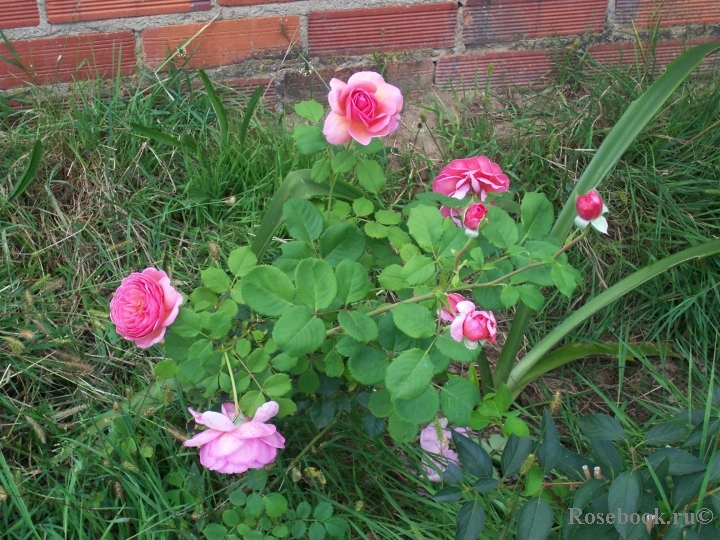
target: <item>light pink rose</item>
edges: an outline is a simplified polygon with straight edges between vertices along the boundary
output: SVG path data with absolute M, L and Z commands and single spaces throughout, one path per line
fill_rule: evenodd
M 602 215 L 608 212 L 608 209 L 599 193 L 594 189 L 584 195 L 580 196 L 576 199 L 576 210 L 578 215 L 575 219 L 576 226 L 581 229 L 585 229 L 589 223 L 596 229 L 603 234 L 607 234 L 608 224 L 606 218 Z
M 327 95 L 331 110 L 325 121 L 323 132 L 330 144 L 338 145 L 347 143 L 351 138 L 363 145 L 368 145 L 373 137 L 385 136 L 397 129 L 403 104 L 403 96 L 398 88 L 385 82 L 381 74 L 365 71 L 353 74 L 346 83 L 334 78 L 330 82 L 331 92 Z
M 124 338 L 135 342 L 138 347 L 147 348 L 161 341 L 168 326 L 174 321 L 183 302 L 183 296 L 171 286 L 169 277 L 164 271 L 153 268 L 148 268 L 139 273 L 133 273 L 123 279 L 110 303 L 110 318 L 115 325 L 117 333 Z
M 209 428 L 183 443 L 187 447 L 200 446 L 200 463 L 208 469 L 227 474 L 242 473 L 250 469 L 259 469 L 274 461 L 278 450 L 285 447 L 285 439 L 279 433 L 274 425 L 264 423 L 279 412 L 279 405 L 275 402 L 271 401 L 258 408 L 253 419 L 246 418 L 241 414 L 235 419 L 235 405 L 227 402 L 221 406 L 222 413 L 210 411 L 199 413 L 191 408 L 189 410 L 196 422 Z
M 461 294 L 457 293 L 450 293 L 446 295 L 446 299 L 450 307 L 442 305 L 442 308 L 437 310 L 437 315 L 443 320 L 447 322 L 452 322 L 458 314 L 457 309 L 457 304 L 466 300 Z
M 433 459 L 432 463 L 438 470 L 443 471 L 447 468 L 447 463 L 451 462 L 458 465 L 458 457 L 456 453 L 448 447 L 451 436 L 450 430 L 446 429 L 448 421 L 445 417 L 437 421 L 440 426 L 436 426 L 434 422 L 430 424 L 421 431 L 420 436 L 420 445 L 426 452 L 446 457 L 446 463 L 441 463 Z M 430 481 L 439 483 L 442 479 L 436 470 L 435 470 L 424 463 L 423 467 Z M 455 430 L 462 434 L 467 434 L 467 428 L 459 428 Z
M 475 304 L 469 301 L 458 302 L 456 307 L 458 314 L 451 324 L 450 329 L 451 336 L 458 342 L 464 342 L 469 349 L 473 349 L 477 348 L 478 344 L 495 343 L 497 331 L 497 326 L 495 318 L 492 312 L 480 310 L 476 310 Z
M 484 201 L 488 192 L 499 193 L 507 191 L 509 187 L 509 178 L 504 174 L 498 165 L 485 156 L 475 156 L 470 158 L 454 160 L 441 170 L 440 174 L 433 180 L 433 191 L 451 197 L 462 199 L 469 193 L 474 194 Z

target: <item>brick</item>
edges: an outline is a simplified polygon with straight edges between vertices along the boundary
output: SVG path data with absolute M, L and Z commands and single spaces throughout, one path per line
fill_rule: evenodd
M 463 43 L 474 44 L 505 41 L 511 41 L 545 36 L 582 34 L 586 32 L 602 32 L 604 25 L 607 0 L 468 0 L 463 13 Z
M 660 18 L 661 25 L 703 24 L 720 22 L 720 1 L 715 0 L 616 0 L 615 16 L 618 23 L 628 25 L 634 22 L 636 26 L 647 26 L 653 18 L 653 22 Z
M 203 30 L 205 23 L 161 27 L 142 31 L 141 36 L 147 62 L 156 68 L 168 57 L 168 51 L 173 51 L 179 46 L 185 46 L 184 56 L 190 57 L 188 65 L 195 68 L 229 65 L 253 58 L 284 57 L 292 41 L 297 44 L 299 37 L 299 16 L 294 16 L 225 20 L 213 22 Z M 189 43 L 185 45 L 197 32 L 202 32 Z
M 593 46 L 589 48 L 588 52 L 593 59 L 605 65 L 634 63 L 637 59 L 644 62 L 643 54 L 634 43 L 624 43 Z M 658 42 L 655 47 L 654 66 L 656 72 L 678 56 L 687 49 L 693 46 L 704 42 L 720 40 L 719 37 L 713 38 L 701 38 L 685 42 L 678 40 Z M 716 54 L 708 57 L 700 66 L 700 70 L 708 69 L 717 64 L 720 56 Z
M 41 85 L 72 81 L 76 79 L 90 79 L 98 77 L 111 77 L 119 74 L 125 76 L 133 73 L 136 62 L 134 51 L 134 36 L 132 31 L 122 31 L 111 33 L 101 33 L 17 41 L 11 43 L 28 72 L 21 70 L 5 62 L 0 62 L 0 89 L 7 89 L 29 83 Z M 0 43 L 0 56 L 12 57 L 6 45 Z
M 332 78 L 337 78 L 346 82 L 352 74 L 362 71 L 377 71 L 377 65 L 369 62 L 364 64 L 351 67 L 343 67 L 323 69 L 307 74 L 298 71 L 286 72 L 283 83 L 283 100 L 292 103 L 303 100 L 314 99 L 327 107 L 328 103 L 327 96 L 329 91 L 323 82 L 329 83 Z M 420 60 L 386 65 L 384 77 L 387 82 L 396 86 L 401 90 L 406 99 L 410 96 L 419 96 L 423 88 L 429 87 L 433 82 L 434 65 L 431 59 Z
M 47 17 L 50 23 L 60 23 L 104 19 L 144 16 L 209 10 L 211 6 L 210 0 L 46 0 Z
M 428 48 L 442 48 L 454 46 L 458 4 L 456 2 L 407 6 L 313 12 L 308 15 L 308 32 L 310 55 L 337 54 L 354 54 L 371 52 Z
M 543 77 L 550 72 L 554 72 L 554 63 L 550 57 L 554 51 L 548 50 L 493 52 L 482 54 L 471 54 L 441 57 L 438 61 L 435 79 L 436 85 L 446 88 L 452 87 L 457 89 L 466 88 L 474 88 L 476 84 L 482 88 L 487 84 L 505 86 L 512 85 L 527 86 L 543 83 Z M 492 73 L 488 76 L 488 69 L 492 63 Z
M 0 15 L 0 29 L 6 29 L 24 27 L 39 26 L 39 13 L 37 4 L 37 0 L 12 0 L 2 7 L 2 12 Z
M 263 87 L 264 91 L 262 95 L 262 100 L 266 107 L 272 107 L 276 101 L 275 82 L 275 78 L 252 78 L 248 79 L 230 79 L 223 82 L 223 84 L 233 89 L 237 92 L 245 94 L 249 98 L 258 87 Z

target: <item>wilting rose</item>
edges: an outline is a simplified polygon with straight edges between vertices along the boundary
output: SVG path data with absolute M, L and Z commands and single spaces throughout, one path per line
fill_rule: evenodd
M 403 96 L 398 88 L 385 82 L 384 78 L 378 73 L 365 71 L 353 74 L 346 83 L 334 78 L 330 82 L 331 92 L 327 95 L 331 110 L 325 121 L 323 132 L 330 144 L 338 145 L 347 143 L 351 138 L 363 145 L 368 145 L 373 137 L 385 136 L 397 129 L 403 104 Z
M 470 193 L 478 196 L 481 200 L 485 200 L 487 193 L 499 193 L 507 191 L 509 187 L 509 178 L 504 174 L 498 165 L 485 156 L 475 156 L 470 158 L 454 160 L 441 170 L 440 174 L 433 180 L 433 191 L 447 196 L 461 199 Z
M 438 425 L 431 423 L 420 432 L 420 445 L 426 452 L 446 457 L 446 463 L 450 462 L 458 464 L 458 457 L 456 453 L 448 447 L 451 436 L 450 430 L 446 429 L 448 422 L 446 418 L 438 419 Z M 430 481 L 435 482 L 439 482 L 442 480 L 440 475 L 432 468 L 424 463 L 423 467 Z M 433 459 L 432 462 L 435 467 L 443 472 L 448 466 L 444 463 L 440 463 Z M 459 428 L 455 430 L 462 434 L 467 434 L 467 428 Z
M 606 219 L 603 214 L 608 212 L 608 209 L 599 193 L 594 189 L 576 199 L 576 210 L 578 215 L 575 219 L 576 226 L 582 230 L 586 228 L 588 224 L 592 224 L 595 229 L 604 234 L 607 234 L 608 224 Z
M 123 279 L 110 303 L 110 318 L 115 325 L 117 333 L 124 338 L 135 342 L 138 347 L 147 348 L 161 341 L 168 326 L 174 321 L 183 302 L 183 296 L 171 286 L 169 278 L 164 271 L 153 268 L 148 268 L 139 273 L 133 273 Z
M 463 221 L 466 229 L 469 229 L 473 231 L 477 231 L 480 222 L 487 216 L 488 210 L 484 203 L 473 203 L 466 209 Z
M 264 423 L 279 412 L 279 404 L 271 401 L 258 408 L 253 419 L 246 418 L 241 414 L 235 419 L 236 410 L 234 404 L 226 403 L 221 406 L 222 413 L 210 411 L 199 413 L 191 408 L 189 410 L 196 422 L 209 428 L 183 443 L 185 447 L 200 446 L 200 463 L 207 468 L 222 473 L 242 473 L 250 469 L 259 469 L 274 461 L 278 450 L 285 447 L 285 438 L 277 432 L 276 426 Z
M 451 324 L 450 329 L 451 337 L 459 342 L 464 342 L 469 349 L 473 349 L 477 348 L 478 344 L 492 343 L 496 340 L 497 326 L 495 318 L 492 312 L 480 310 L 477 310 L 475 304 L 469 301 L 458 302 L 456 306 L 458 314 Z
M 452 322 L 458 314 L 457 309 L 457 304 L 466 300 L 461 294 L 455 293 L 450 293 L 446 295 L 446 299 L 450 307 L 443 305 L 442 308 L 437 310 L 437 315 L 443 320 L 447 322 Z

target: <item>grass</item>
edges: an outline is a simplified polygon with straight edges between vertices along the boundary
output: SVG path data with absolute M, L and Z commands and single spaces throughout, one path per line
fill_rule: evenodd
M 75 84 L 65 96 L 34 87 L 21 96 L 22 109 L 12 109 L 0 99 L 0 176 L 12 182 L 20 175 L 33 142 L 41 136 L 46 150 L 39 176 L 20 200 L 0 206 L 0 293 L 0 447 L 0 528 L 7 538 L 196 538 L 207 522 L 219 519 L 228 493 L 247 482 L 198 470 L 196 452 L 184 450 L 177 439 L 187 429 L 184 397 L 167 389 L 148 396 L 140 391 L 152 382 L 153 355 L 126 348 L 107 320 L 107 299 L 127 272 L 152 264 L 168 269 L 176 282 L 187 286 L 197 280 L 196 271 L 222 251 L 247 243 L 268 198 L 288 171 L 309 165 L 294 151 L 284 117 L 259 108 L 241 145 L 237 140 L 247 96 L 222 88 L 233 145 L 222 146 L 212 105 L 193 73 L 172 68 L 162 81 L 144 73 L 134 89 L 121 82 Z M 676 356 L 625 362 L 594 360 L 564 368 L 534 389 L 524 410 L 532 426 L 556 388 L 564 390 L 562 415 L 567 443 L 583 449 L 574 437 L 577 414 L 610 409 L 637 432 L 685 407 L 704 409 L 717 371 L 720 324 L 719 259 L 713 258 L 675 269 L 614 305 L 576 331 L 575 340 L 616 340 L 628 347 L 639 341 L 670 341 Z M 610 208 L 611 236 L 584 243 L 572 261 L 587 278 L 581 298 L 603 289 L 633 269 L 717 234 L 720 212 L 717 178 L 720 170 L 719 85 L 699 77 L 688 82 L 626 154 L 603 188 Z M 437 121 L 429 142 L 444 161 L 482 152 L 499 161 L 519 191 L 542 190 L 559 206 L 602 139 L 624 109 L 653 79 L 643 66 L 580 69 L 577 57 L 561 57 L 558 81 L 546 89 L 512 98 L 485 92 L 457 98 L 458 114 L 436 100 L 425 104 L 424 114 Z M 453 538 L 455 506 L 431 502 L 425 494 L 432 487 L 418 474 L 420 454 L 411 448 L 401 452 L 385 441 L 368 439 L 362 432 L 360 416 L 350 415 L 347 429 L 333 430 L 299 465 L 323 472 L 325 485 L 304 477 L 283 487 L 292 505 L 304 500 L 328 501 L 351 521 L 352 538 Z M 393 178 L 410 178 L 422 190 L 440 164 L 421 153 L 405 151 Z M 200 150 L 194 158 L 133 134 L 133 123 L 153 127 L 180 138 L 191 137 Z M 528 335 L 529 344 L 537 340 L 579 301 L 552 297 Z M 487 536 L 500 537 L 512 498 L 488 501 Z M 286 420 L 290 455 L 316 432 L 305 418 Z M 11 185 L 0 185 L 6 196 Z

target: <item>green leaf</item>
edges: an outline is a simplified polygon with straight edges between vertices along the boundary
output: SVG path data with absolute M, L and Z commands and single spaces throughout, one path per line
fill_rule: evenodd
M 463 468 L 473 475 L 479 478 L 492 477 L 494 470 L 491 458 L 485 450 L 478 444 L 466 436 L 452 430 L 452 438 L 458 453 L 459 458 Z
M 335 271 L 335 276 L 337 284 L 337 295 L 344 305 L 361 300 L 365 298 L 370 288 L 370 280 L 367 272 L 361 264 L 354 261 L 345 260 L 339 263 Z
M 372 414 L 376 417 L 381 418 L 385 418 L 391 415 L 395 411 L 390 392 L 386 389 L 381 389 L 373 392 L 370 397 L 368 407 Z
M 467 379 L 461 378 L 453 378 L 444 385 L 440 394 L 440 405 L 445 416 L 451 424 L 459 426 L 466 426 L 470 424 L 471 414 L 473 409 L 480 401 L 480 396 L 478 387 L 473 383 Z
M 385 383 L 392 396 L 393 400 L 409 400 L 420 396 L 430 384 L 433 374 L 433 364 L 423 350 L 417 349 L 410 349 L 394 359 L 387 369 Z
M 607 485 L 605 481 L 593 478 L 583 483 L 578 489 L 573 500 L 573 507 L 583 510 L 591 503 L 599 498 L 607 489 Z
M 413 256 L 402 269 L 401 277 L 408 285 L 413 286 L 424 284 L 434 277 L 436 272 L 436 267 L 433 260 L 421 255 Z
M 355 165 L 357 161 L 357 156 L 354 154 L 343 150 L 333 155 L 331 162 L 331 166 L 334 172 L 339 174 L 347 172 L 351 170 Z
M 396 291 L 408 288 L 409 284 L 402 278 L 403 269 L 400 265 L 392 264 L 383 269 L 378 278 L 380 285 L 385 289 L 393 291 Z
M 359 184 L 361 185 L 363 189 L 376 194 L 385 186 L 386 178 L 381 166 L 376 161 L 360 158 L 358 158 L 356 170 Z
M 324 117 L 324 107 L 319 103 L 313 100 L 297 102 L 294 107 L 296 114 L 313 122 L 318 122 Z
M 406 304 L 400 303 L 392 311 L 393 319 L 397 327 L 407 335 L 414 338 L 425 338 L 434 336 L 436 328 L 436 323 L 432 315 L 428 309 L 416 303 L 410 304 Z
M 306 519 L 310 516 L 312 509 L 311 505 L 304 501 L 297 506 L 296 511 L 297 517 L 300 519 Z
M 462 492 L 459 488 L 452 486 L 448 486 L 436 492 L 432 499 L 437 502 L 446 503 L 451 503 L 460 501 L 462 498 Z
M 293 198 L 284 203 L 283 210 L 283 216 L 285 220 L 285 225 L 290 235 L 296 240 L 306 242 L 310 242 L 317 239 L 323 231 L 323 217 L 319 210 L 309 201 L 302 199 Z
M 208 323 L 206 327 L 210 329 L 209 334 L 211 338 L 216 339 L 225 337 L 228 333 L 232 325 L 232 317 L 224 310 L 219 310 L 216 312 L 211 314 L 208 319 Z
M 440 403 L 440 399 L 436 390 L 431 385 L 419 396 L 410 400 L 396 400 L 393 402 L 394 408 L 398 416 L 405 421 L 414 424 L 419 424 L 431 421 L 436 415 L 438 411 Z
M 231 281 L 228 275 L 223 270 L 213 267 L 205 269 L 201 272 L 201 278 L 204 285 L 213 292 L 220 293 L 227 292 L 231 286 Z
M 362 384 L 371 385 L 379 383 L 385 380 L 387 370 L 390 364 L 385 353 L 373 347 L 365 347 L 349 357 L 348 366 L 350 371 L 355 379 Z
M 532 467 L 525 476 L 525 483 L 524 496 L 531 497 L 538 495 L 542 490 L 542 485 L 544 477 L 543 470 L 536 466 L 532 466 Z
M 501 301 L 506 309 L 507 308 L 514 306 L 520 298 L 520 292 L 518 288 L 509 285 L 505 285 L 502 289 L 500 296 Z
M 280 245 L 282 255 L 275 260 L 274 266 L 281 270 L 292 279 L 294 279 L 297 266 L 301 260 L 316 258 L 316 255 L 309 244 L 305 242 L 295 241 L 291 241 Z
M 508 434 L 513 434 L 519 437 L 525 437 L 529 436 L 529 429 L 526 423 L 521 419 L 517 417 L 511 416 L 506 419 L 503 426 Z
M 358 341 L 367 342 L 375 339 L 378 335 L 378 328 L 376 323 L 366 314 L 356 311 L 341 311 L 338 315 L 338 321 L 345 332 Z
M 327 148 L 328 144 L 326 139 L 319 126 L 298 125 L 293 129 L 292 136 L 295 141 L 296 146 L 299 152 L 307 155 L 319 152 Z
M 372 202 L 365 198 L 361 197 L 353 202 L 353 210 L 356 216 L 361 217 L 367 216 L 371 214 L 374 210 L 374 206 Z
M 172 323 L 171 328 L 172 333 L 182 337 L 192 338 L 198 335 L 202 329 L 202 323 L 199 315 L 189 308 L 180 307 L 178 315 L 174 322 Z
M 386 423 L 384 419 L 378 418 L 372 414 L 369 414 L 364 416 L 362 423 L 363 429 L 366 434 L 372 439 L 376 438 L 383 433 L 386 429 Z
M 310 353 L 319 348 L 325 338 L 325 326 L 321 320 L 315 317 L 308 308 L 300 306 L 288 309 L 278 320 L 273 330 L 272 336 L 278 347 L 289 355 L 297 357 Z
M 288 501 L 284 496 L 278 493 L 270 493 L 263 498 L 263 505 L 268 516 L 272 518 L 277 518 L 282 516 L 288 510 Z
M 521 205 L 521 221 L 526 237 L 532 240 L 541 240 L 548 235 L 552 227 L 554 216 L 553 208 L 551 203 L 543 193 L 525 193 Z
M 213 307 L 218 303 L 218 296 L 208 288 L 204 287 L 197 287 L 191 294 L 190 298 L 194 308 L 197 311 L 203 311 Z
M 611 441 L 616 440 L 620 440 L 625 438 L 625 432 L 617 420 L 609 415 L 601 413 L 598 413 L 580 418 L 578 421 L 579 426 L 584 436 L 588 438 Z
M 501 461 L 503 472 L 503 476 L 507 478 L 517 473 L 532 449 L 533 443 L 531 437 L 521 437 L 511 434 L 504 448 Z
M 652 427 L 645 436 L 644 441 L 645 444 L 654 445 L 668 445 L 676 443 L 684 439 L 687 433 L 687 428 L 683 422 L 664 422 Z
M 435 343 L 436 348 L 445 356 L 455 361 L 466 362 L 474 361 L 478 356 L 481 350 L 479 347 L 475 349 L 468 349 L 463 342 L 454 341 L 448 330 L 439 336 Z
M 325 372 L 328 377 L 341 377 L 345 370 L 345 367 L 343 359 L 341 355 L 333 348 L 324 358 L 325 368 Z
M 316 393 L 319 387 L 320 382 L 317 373 L 313 369 L 309 369 L 302 374 L 298 379 L 298 390 L 306 395 L 310 395 Z
M 574 290 L 577 285 L 574 272 L 567 266 L 558 263 L 551 267 L 551 277 L 553 282 L 560 292 L 569 298 L 571 297 Z
M 309 540 L 324 540 L 326 533 L 324 526 L 320 522 L 315 522 L 310 525 L 308 530 L 308 534 Z
M 228 260 L 228 266 L 232 274 L 236 277 L 243 277 L 253 268 L 257 265 L 258 260 L 257 258 L 249 246 L 244 246 L 235 249 L 230 252 Z
M 229 494 L 229 501 L 232 505 L 237 506 L 243 506 L 247 499 L 247 495 L 240 489 L 238 489 Z
M 498 479 L 492 478 L 481 478 L 473 484 L 473 491 L 477 493 L 481 493 L 489 491 L 494 489 L 499 483 Z
M 381 139 L 377 137 L 373 137 L 368 145 L 363 145 L 356 142 L 355 147 L 358 152 L 365 154 L 371 154 L 379 152 L 384 149 L 384 145 Z
M 553 512 L 549 503 L 543 498 L 536 497 L 527 501 L 518 513 L 517 540 L 545 540 L 548 536 L 551 530 L 553 523 Z
M 524 284 L 517 287 L 520 296 L 520 300 L 531 309 L 535 311 L 541 310 L 544 304 L 545 299 L 539 288 L 535 285 L 529 284 Z
M 591 438 L 589 441 L 593 451 L 593 458 L 596 463 L 601 469 L 604 475 L 608 478 L 613 479 L 617 477 L 623 469 L 622 464 L 622 459 L 618 451 L 611 441 L 600 440 Z
M 205 537 L 209 540 L 221 540 L 225 538 L 228 531 L 227 528 L 219 524 L 211 523 L 204 528 L 202 532 Z
M 482 229 L 482 235 L 494 246 L 506 250 L 517 243 L 518 239 L 518 230 L 515 221 L 511 218 L 507 212 L 495 206 L 489 206 L 488 209 L 487 225 Z
M 336 517 L 327 519 L 324 523 L 327 533 L 334 538 L 345 538 L 349 531 L 349 525 L 347 521 L 342 518 Z
M 375 213 L 375 218 L 377 222 L 386 225 L 396 225 L 400 224 L 402 217 L 400 213 L 395 211 L 389 210 L 380 210 Z
M 438 209 L 433 207 L 423 205 L 419 205 L 410 209 L 407 225 L 410 234 L 421 248 L 427 252 L 435 252 L 443 232 L 443 218 Z
M 355 261 L 365 252 L 365 240 L 363 235 L 358 228 L 348 223 L 340 223 L 330 227 L 324 232 L 320 238 L 320 254 L 333 268 L 337 267 L 344 259 Z
M 25 170 L 19 180 L 16 182 L 12 191 L 8 197 L 7 202 L 9 203 L 26 191 L 36 176 L 42 163 L 42 142 L 39 138 L 34 144 L 32 149 L 30 152 L 30 158 Z
M 301 303 L 306 305 L 316 312 L 329 306 L 335 300 L 337 293 L 337 282 L 333 270 L 326 261 L 317 259 L 306 259 L 299 262 L 297 266 L 295 275 L 296 289 L 296 299 Z
M 407 443 L 416 439 L 418 432 L 418 425 L 408 422 L 407 422 L 395 413 L 393 413 L 388 420 L 388 432 L 393 439 L 395 441 L 401 444 Z
M 674 448 L 663 448 L 656 451 L 647 458 L 653 469 L 657 469 L 664 459 L 668 458 L 669 462 L 668 474 L 675 476 L 690 474 L 706 470 L 707 466 L 699 459 L 686 451 Z
M 299 521 L 294 524 L 292 530 L 292 534 L 294 538 L 299 539 L 303 537 L 307 531 L 307 527 L 303 521 Z
M 613 513 L 622 512 L 629 516 L 637 512 L 639 506 L 642 488 L 639 476 L 632 471 L 625 471 L 618 476 L 613 482 L 609 489 L 608 496 L 608 510 Z M 615 520 L 614 526 L 623 539 L 626 537 L 632 524 L 628 521 L 620 524 L 619 520 Z
M 560 443 L 558 431 L 552 418 L 547 408 L 543 409 L 543 417 L 541 427 L 541 439 L 537 453 L 537 457 L 541 465 L 545 474 L 549 474 L 557 465 L 560 459 Z
M 169 379 L 175 376 L 177 369 L 177 362 L 171 359 L 167 359 L 159 362 L 155 365 L 153 369 L 153 373 L 158 377 L 162 379 Z
M 365 234 L 369 237 L 375 239 L 381 239 L 387 237 L 387 226 L 377 223 L 373 221 L 369 221 L 365 223 L 364 228 Z
M 310 410 L 310 418 L 318 429 L 320 429 L 329 425 L 333 418 L 335 413 L 335 409 L 332 401 L 325 398 L 320 398 L 314 402 Z
M 327 502 L 320 502 L 315 508 L 313 514 L 314 518 L 319 521 L 323 522 L 331 518 L 333 514 L 333 509 L 331 504 Z
M 293 306 L 292 301 L 295 296 L 295 289 L 290 278 L 280 270 L 271 266 L 262 265 L 254 268 L 242 279 L 241 286 L 242 296 L 249 307 L 260 314 L 272 316 L 280 316 Z
M 240 400 L 239 404 L 243 414 L 249 417 L 254 417 L 257 409 L 265 403 L 265 399 L 263 395 L 260 391 L 249 391 Z
M 314 182 L 318 183 L 322 183 L 326 181 L 330 176 L 331 172 L 331 167 L 330 162 L 326 157 L 316 160 L 310 172 L 310 179 Z
M 281 397 L 290 392 L 292 390 L 290 377 L 284 373 L 279 373 L 271 376 L 262 383 L 263 390 L 269 397 L 274 398 Z
M 476 498 L 472 501 L 468 502 L 461 508 L 456 517 L 456 531 L 455 540 L 477 540 L 484 527 L 485 521 L 485 512 L 482 505 L 482 501 Z

